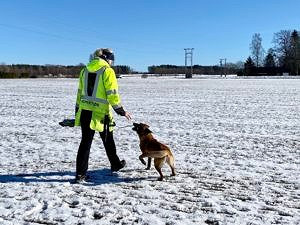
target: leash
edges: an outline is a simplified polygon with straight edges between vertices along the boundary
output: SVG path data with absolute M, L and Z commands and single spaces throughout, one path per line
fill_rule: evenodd
M 75 119 L 64 119 L 63 121 L 59 122 L 59 126 L 60 125 L 64 127 L 68 126 L 69 127 L 74 127 L 75 121 Z M 133 125 L 133 124 L 131 125 L 120 126 L 122 127 L 118 126 L 115 127 L 120 128 L 121 128 L 121 129 L 129 127 L 132 127 Z M 107 126 L 106 128 L 105 126 L 106 130 L 108 130 Z
M 127 125 L 119 127 L 120 126 L 116 126 L 116 128 L 120 128 L 123 129 L 121 128 L 133 127 L 136 122 L 134 121 L 132 121 L 132 125 Z
M 121 128 L 122 129 L 123 128 L 132 127 L 132 125 L 127 125 L 125 126 L 120 127 L 118 125 L 117 128 Z

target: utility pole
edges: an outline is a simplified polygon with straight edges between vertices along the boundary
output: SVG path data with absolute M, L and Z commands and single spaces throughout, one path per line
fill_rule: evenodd
M 185 51 L 185 78 L 192 78 L 193 70 L 193 52 L 194 48 L 186 48 L 184 49 Z M 188 67 L 187 69 L 188 63 L 188 59 L 190 62 L 190 72 L 188 72 Z
M 227 74 L 226 67 L 227 69 L 227 64 L 226 63 L 227 59 L 225 58 L 221 58 L 220 60 L 221 74 L 221 78 L 224 72 L 224 74 L 225 78 Z M 224 62 L 224 68 L 223 65 L 223 60 Z

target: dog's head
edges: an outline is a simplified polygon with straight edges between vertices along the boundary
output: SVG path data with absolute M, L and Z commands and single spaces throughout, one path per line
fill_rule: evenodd
M 141 123 L 133 123 L 133 126 L 135 126 L 131 129 L 137 132 L 139 136 L 150 134 L 148 133 L 153 133 L 151 132 L 153 131 L 149 130 L 149 125 Z

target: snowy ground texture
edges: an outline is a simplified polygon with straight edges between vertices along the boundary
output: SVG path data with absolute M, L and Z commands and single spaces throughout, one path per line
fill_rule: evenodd
M 72 118 L 73 114 L 77 88 L 77 79 L 48 79 L 0 80 L 0 220 L 0 224 L 164 224 L 249 224 L 300 224 L 300 79 L 198 79 L 164 78 L 132 78 L 126 77 L 119 80 L 120 91 L 125 108 L 132 113 L 135 122 L 144 122 L 149 124 L 156 138 L 171 147 L 176 159 L 177 176 L 171 178 L 169 168 L 164 165 L 165 182 L 156 181 L 158 175 L 154 168 L 147 172 L 138 159 L 140 153 L 138 137 L 129 127 L 123 127 L 131 124 L 122 117 L 116 116 L 115 140 L 120 158 L 127 160 L 127 167 L 121 172 L 112 174 L 99 135 L 95 135 L 90 157 L 89 172 L 92 178 L 91 182 L 84 184 L 72 184 L 75 170 L 75 160 L 81 136 L 80 128 L 59 127 L 58 122 L 65 118 Z

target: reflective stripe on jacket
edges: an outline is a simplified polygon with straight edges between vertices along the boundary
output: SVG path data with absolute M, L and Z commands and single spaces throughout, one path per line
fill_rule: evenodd
M 78 90 L 77 94 L 76 105 L 79 109 L 76 114 L 75 121 L 75 126 L 80 126 L 80 118 L 82 110 L 89 110 L 93 112 L 91 121 L 90 126 L 91 129 L 102 132 L 104 129 L 104 121 L 105 115 L 109 115 L 110 127 L 110 131 L 114 130 L 113 129 L 114 120 L 113 119 L 112 108 L 117 109 L 121 107 L 120 97 L 118 93 L 118 86 L 117 81 L 114 70 L 110 66 L 106 61 L 98 58 L 91 61 L 86 67 L 82 69 L 80 73 Z M 94 84 L 93 86 L 90 84 Z

